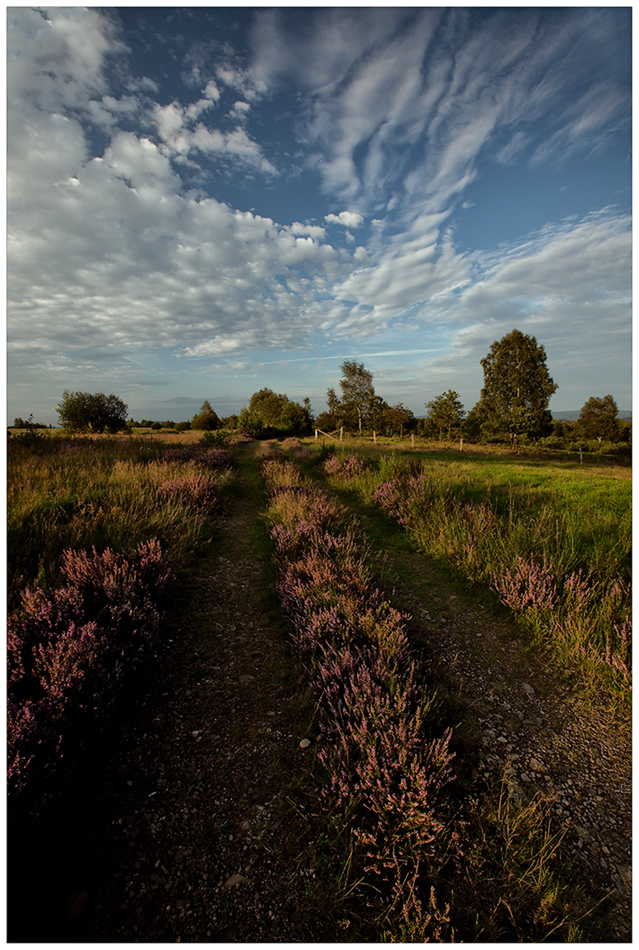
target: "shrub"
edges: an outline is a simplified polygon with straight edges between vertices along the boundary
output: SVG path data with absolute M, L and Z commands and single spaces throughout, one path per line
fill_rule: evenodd
M 130 557 L 107 549 L 103 553 L 66 550 L 60 567 L 67 586 L 52 591 L 40 589 L 23 592 L 21 608 L 8 620 L 8 788 L 11 819 L 17 820 L 36 815 L 71 777 L 81 752 L 107 724 L 126 681 L 149 655 L 161 621 L 160 598 L 174 579 L 157 541 L 140 544 Z
M 158 489 L 158 495 L 165 502 L 173 504 L 180 504 L 197 511 L 207 513 L 211 511 L 217 506 L 219 498 L 219 490 L 217 484 L 206 475 L 193 473 L 165 481 Z

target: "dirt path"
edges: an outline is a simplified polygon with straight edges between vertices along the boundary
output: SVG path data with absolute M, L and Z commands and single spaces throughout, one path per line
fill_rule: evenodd
M 529 802 L 537 792 L 553 801 L 555 830 L 566 834 L 562 845 L 599 899 L 611 894 L 616 905 L 611 941 L 630 941 L 632 916 L 631 866 L 632 858 L 632 742 L 630 721 L 612 721 L 604 709 L 587 703 L 553 672 L 551 662 L 540 657 L 512 621 L 483 608 L 471 594 L 460 593 L 428 559 L 411 550 L 398 551 L 395 546 L 392 554 L 378 555 L 378 570 L 395 589 L 394 602 L 412 616 L 410 631 L 412 641 L 423 646 L 431 659 L 436 679 L 468 705 L 467 725 L 461 738 L 462 747 L 479 749 L 478 771 L 505 770 L 514 798 Z M 375 517 L 377 535 L 380 529 L 380 517 L 354 505 L 363 530 Z M 398 529 L 388 524 L 389 537 Z
M 294 802 L 295 774 L 308 771 L 312 751 L 300 748 L 305 710 L 291 676 L 291 659 L 280 629 L 270 621 L 260 596 L 261 569 L 250 543 L 258 509 L 247 476 L 240 474 L 234 497 L 228 501 L 217 526 L 219 540 L 192 580 L 191 598 L 168 636 L 172 641 L 160 669 L 161 679 L 146 698 L 145 711 L 122 735 L 120 752 L 114 757 L 101 808 L 112 812 L 109 836 L 95 842 L 84 858 L 86 864 L 71 903 L 79 908 L 75 939 L 89 942 L 286 941 L 321 939 L 322 924 L 305 916 L 303 895 L 311 874 L 302 858 L 298 864 L 288 845 L 306 834 L 302 801 Z M 243 452 L 253 456 L 259 444 L 242 447 Z

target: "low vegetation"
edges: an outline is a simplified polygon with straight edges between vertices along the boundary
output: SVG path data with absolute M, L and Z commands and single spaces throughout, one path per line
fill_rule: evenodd
M 328 456 L 323 468 L 332 485 L 347 486 L 402 526 L 419 549 L 451 567 L 477 589 L 491 590 L 567 668 L 580 670 L 585 684 L 595 693 L 604 688 L 627 704 L 631 693 L 631 483 L 627 469 L 593 471 L 561 463 L 475 458 L 421 458 L 417 455 L 383 454 L 374 460 L 338 452 Z
M 314 734 L 319 749 L 312 777 L 323 835 L 312 844 L 319 866 L 342 869 L 331 885 L 356 940 L 592 940 L 598 933 L 586 899 L 564 863 L 546 803 L 536 797 L 525 805 L 512 797 L 502 775 L 472 779 L 473 770 L 456 761 L 451 745 L 460 711 L 438 685 L 407 635 L 407 620 L 374 576 L 365 538 L 338 498 L 350 496 L 384 514 L 413 545 L 447 567 L 481 596 L 513 612 L 535 639 L 592 692 L 606 690 L 613 703 L 628 710 L 631 672 L 630 573 L 630 471 L 626 468 L 508 456 L 388 450 L 361 441 L 335 450 L 290 436 L 282 445 L 292 458 L 272 453 L 261 466 L 277 593 L 293 645 L 303 664 L 316 707 Z M 8 446 L 8 725 L 10 828 L 36 820 L 73 778 L 74 764 L 106 729 L 135 675 L 156 648 L 167 591 L 187 573 L 202 545 L 211 542 L 212 519 L 233 479 L 233 435 L 219 428 L 177 439 L 173 435 L 77 437 L 27 430 Z M 278 409 L 266 391 L 263 402 Z
M 151 653 L 160 628 L 163 594 L 207 536 L 207 519 L 219 503 L 220 491 L 232 477 L 229 451 L 204 445 L 167 447 L 159 442 L 114 438 L 50 438 L 10 442 L 8 454 L 8 570 L 10 613 L 8 623 L 8 786 L 11 824 L 32 820 L 64 789 L 83 750 L 90 747 L 108 722 L 129 679 Z

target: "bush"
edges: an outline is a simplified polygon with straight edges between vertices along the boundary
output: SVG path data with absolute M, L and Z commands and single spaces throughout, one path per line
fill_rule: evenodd
M 7 655 L 8 743 L 8 789 L 11 820 L 37 815 L 41 808 L 55 797 L 72 774 L 82 753 L 109 721 L 125 683 L 151 652 L 161 619 L 160 604 L 162 596 L 173 581 L 173 573 L 164 558 L 158 541 L 143 542 L 129 557 L 107 549 L 103 553 L 66 550 L 60 567 L 67 586 L 51 591 L 39 588 L 23 592 L 21 608 L 9 618 Z

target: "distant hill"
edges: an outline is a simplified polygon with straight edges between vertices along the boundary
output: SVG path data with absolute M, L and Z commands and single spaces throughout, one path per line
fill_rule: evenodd
M 561 411 L 557 410 L 553 410 L 552 413 L 553 418 L 559 420 L 576 420 L 580 417 L 581 410 Z M 629 410 L 618 410 L 618 419 L 631 420 L 632 418 L 632 412 Z

